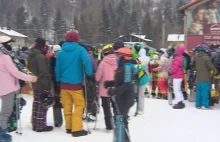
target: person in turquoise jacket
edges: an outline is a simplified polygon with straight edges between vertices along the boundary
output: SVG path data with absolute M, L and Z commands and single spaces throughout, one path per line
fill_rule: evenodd
M 139 62 L 136 66 L 136 67 L 138 71 L 138 85 L 136 82 L 138 89 L 138 109 L 137 113 L 138 115 L 142 115 L 144 113 L 145 101 L 145 94 L 144 94 L 147 87 L 147 83 L 149 82 L 151 78 L 150 77 L 147 73 L 146 70 L 146 66 L 142 64 Z
M 87 76 L 92 76 L 93 73 L 92 68 L 92 62 L 86 50 L 78 44 L 79 38 L 78 33 L 74 31 L 71 31 L 67 33 L 66 38 L 66 42 L 62 44 L 62 49 L 58 52 L 57 56 L 57 60 L 55 69 L 56 75 L 56 81 L 60 83 L 61 93 L 61 99 L 64 111 L 64 116 L 66 124 L 66 132 L 72 134 L 73 137 L 85 136 L 89 133 L 83 129 L 82 116 L 83 118 L 83 111 L 85 107 L 85 100 L 83 91 L 84 75 L 84 71 Z M 73 104 L 75 104 L 74 107 L 74 113 L 73 110 Z

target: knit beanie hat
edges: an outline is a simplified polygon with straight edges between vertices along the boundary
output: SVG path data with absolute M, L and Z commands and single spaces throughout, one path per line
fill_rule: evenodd
M 65 37 L 66 42 L 79 42 L 79 37 L 78 32 L 74 31 L 69 31 L 66 35 L 66 39 Z
M 42 38 L 37 38 L 35 41 L 35 47 L 38 48 L 45 48 L 46 44 L 46 40 Z
M 122 40 L 119 40 L 115 41 L 115 42 L 113 46 L 114 51 L 118 51 L 117 50 L 124 47 L 124 42 Z

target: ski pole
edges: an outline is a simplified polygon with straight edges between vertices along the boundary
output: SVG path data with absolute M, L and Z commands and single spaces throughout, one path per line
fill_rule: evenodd
M 20 96 L 22 96 L 18 93 L 17 95 L 16 93 L 16 114 L 17 128 L 16 134 L 22 135 L 21 121 L 20 106 Z M 18 122 L 19 120 L 19 124 L 18 126 Z
M 138 114 L 139 105 L 138 107 L 139 101 L 139 73 L 140 69 L 139 71 L 139 65 L 136 67 L 138 67 L 137 74 L 137 86 L 136 84 L 137 88 L 137 96 L 136 100 L 137 102 L 136 111 L 134 116 L 137 116 Z

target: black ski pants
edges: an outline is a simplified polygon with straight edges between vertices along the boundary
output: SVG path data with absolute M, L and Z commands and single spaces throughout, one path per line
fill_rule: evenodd
M 115 105 L 113 103 L 111 98 L 109 97 L 101 97 L 102 103 L 102 107 L 104 112 L 104 116 L 106 128 L 108 130 L 112 130 L 113 128 L 113 124 L 114 126 L 113 122 L 112 107 L 115 115 Z

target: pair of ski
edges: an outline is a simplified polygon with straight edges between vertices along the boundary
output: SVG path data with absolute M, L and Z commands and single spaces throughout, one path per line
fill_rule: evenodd
M 21 135 L 22 135 L 22 128 L 21 119 L 21 115 L 20 111 L 22 110 L 22 106 L 20 105 L 21 103 L 21 96 L 18 91 L 17 91 L 14 98 L 13 105 L 13 110 L 8 120 L 7 124 L 7 128 L 8 132 L 12 132 L 16 131 L 16 134 Z

